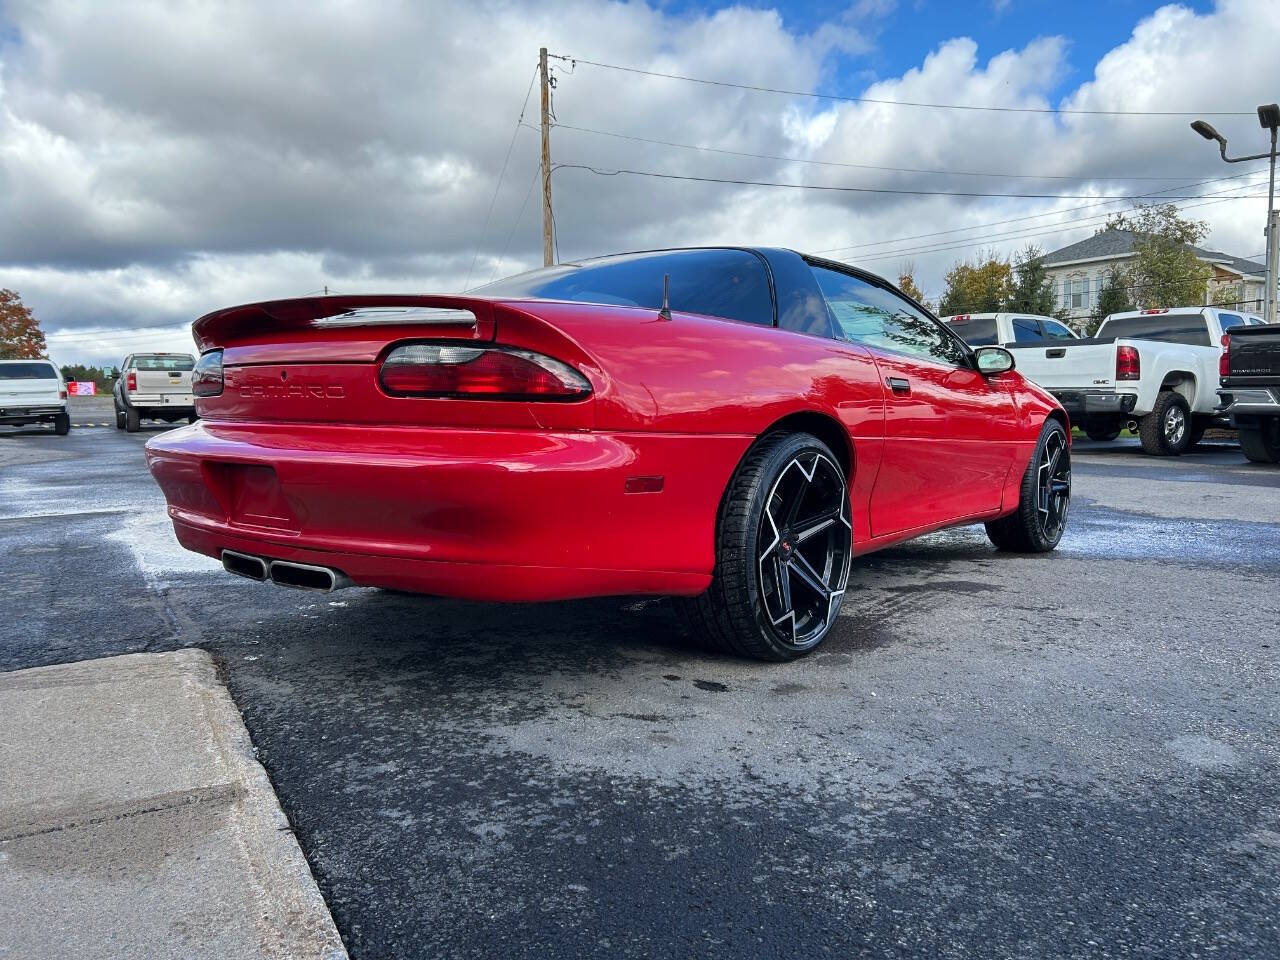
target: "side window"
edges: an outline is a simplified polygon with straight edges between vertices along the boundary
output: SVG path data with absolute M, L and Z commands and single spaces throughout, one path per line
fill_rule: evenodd
M 129 355 L 124 361 L 121 368 L 122 372 L 131 369 L 133 364 L 133 356 Z
M 1220 312 L 1218 315 L 1221 327 L 1224 332 L 1236 326 L 1241 326 L 1246 325 L 1246 321 L 1241 316 L 1233 314 Z
M 966 361 L 965 349 L 939 323 L 891 291 L 851 275 L 813 264 L 812 269 L 841 334 L 846 339 L 875 348 L 954 365 L 963 365 Z
M 1075 334 L 1065 325 L 1057 321 L 1045 319 L 1040 322 L 1043 329 L 1045 338 L 1054 340 L 1067 340 L 1076 339 Z
M 1031 318 L 1017 317 L 1012 320 L 1015 343 L 1019 343 L 1040 341 L 1044 339 L 1040 331 L 1038 320 Z

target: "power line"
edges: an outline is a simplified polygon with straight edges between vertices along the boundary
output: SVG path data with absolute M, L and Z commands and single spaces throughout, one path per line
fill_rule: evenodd
M 1093 199 L 1095 194 L 998 193 L 969 191 L 916 190 L 901 188 L 883 188 L 806 184 L 729 178 L 708 177 L 621 168 L 615 169 L 600 169 L 586 164 L 558 163 L 553 165 L 553 169 L 573 169 L 586 171 L 594 175 L 611 177 L 621 175 L 647 177 L 661 179 L 748 186 L 754 186 L 834 192 L 921 196 L 943 196 L 969 198 L 1066 199 Z M 1168 196 L 1163 199 L 1174 200 L 1197 199 L 1200 195 L 1186 196 Z M 1131 197 L 1117 198 L 1123 200 Z
M 1070 232 L 1077 229 L 1093 226 L 1106 219 L 1108 215 L 1100 215 L 1047 227 L 1027 227 L 1005 233 L 985 236 L 979 239 L 969 239 L 956 242 L 947 242 L 884 252 L 872 252 L 866 255 L 844 256 L 840 258 L 846 262 L 867 263 L 883 261 L 905 256 L 923 255 L 984 246 L 994 241 L 1021 240 Z M 1188 210 L 1229 201 L 1241 197 L 1222 197 L 1200 203 L 1187 205 L 1180 209 Z
M 1158 117 L 1255 116 L 1253 111 L 1150 111 L 1070 109 L 1047 107 L 1018 107 L 939 103 L 858 97 L 787 89 L 693 77 L 601 62 L 565 55 L 551 55 L 558 59 L 571 62 L 575 66 L 581 64 L 639 75 L 749 91 L 842 102 L 937 109 L 1015 113 L 1077 115 L 1148 116 Z
M 520 131 L 533 87 L 540 68 L 536 64 L 526 94 L 509 143 L 495 188 L 480 235 L 482 244 L 487 234 L 487 230 L 503 181 L 516 139 Z M 468 285 L 480 252 L 480 248 L 478 244 L 464 284 L 464 290 Z
M 1151 176 L 1099 176 L 1001 173 L 897 167 L 821 160 L 779 155 L 752 153 L 643 137 L 556 122 L 555 128 L 638 142 L 738 157 L 844 168 L 949 176 L 986 177 L 991 178 L 1083 181 L 1163 181 L 1183 179 L 1194 174 L 1181 174 L 1161 177 Z M 524 124 L 528 129 L 537 130 L 531 124 Z
M 1051 216 L 1141 199 L 1161 199 L 1161 194 L 1171 190 L 1186 189 L 1255 176 L 1265 171 L 1256 170 L 1248 173 L 1210 179 L 1143 194 L 1131 195 L 1101 199 L 1092 203 L 1044 213 L 1004 219 L 985 223 L 915 235 L 883 241 L 871 241 L 835 248 L 813 251 L 815 253 L 833 253 L 871 246 L 875 246 L 945 235 L 1013 223 L 1039 219 Z M 1165 199 L 1177 199 L 1171 197 Z

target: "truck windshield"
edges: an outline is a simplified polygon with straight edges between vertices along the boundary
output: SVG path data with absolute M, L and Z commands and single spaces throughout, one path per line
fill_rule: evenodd
M 24 362 L 20 363 L 8 363 L 0 364 L 0 380 L 57 379 L 59 375 L 53 365 L 47 362 Z
M 135 356 L 134 367 L 140 371 L 176 371 L 181 372 L 190 371 L 194 368 L 195 360 L 189 356 Z
M 981 318 L 953 317 L 946 321 L 953 331 L 971 346 L 994 345 L 998 343 L 997 323 L 995 318 Z
M 1106 322 L 1098 333 L 1098 337 L 1140 339 L 1200 346 L 1212 346 L 1207 323 L 1203 315 L 1197 312 L 1180 314 L 1170 313 L 1117 318 Z

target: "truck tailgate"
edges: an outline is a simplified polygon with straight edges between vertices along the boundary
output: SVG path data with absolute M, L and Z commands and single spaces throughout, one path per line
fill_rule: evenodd
M 1106 389 L 1114 386 L 1116 365 L 1115 359 L 1116 347 L 1115 340 L 1026 344 L 1010 348 L 1016 359 L 1017 369 L 1026 377 L 1045 389 Z
M 191 371 L 137 370 L 136 375 L 136 393 L 148 395 L 175 395 L 188 396 L 191 392 Z

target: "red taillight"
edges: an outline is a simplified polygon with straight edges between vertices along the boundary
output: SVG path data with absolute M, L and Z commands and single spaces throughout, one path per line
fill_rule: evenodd
M 1229 376 L 1230 356 L 1230 333 L 1224 333 L 1221 338 L 1221 344 L 1223 349 L 1219 361 L 1219 370 L 1220 378 L 1225 378 Z
M 1117 347 L 1116 358 L 1116 381 L 1131 381 L 1140 379 L 1140 360 L 1137 348 L 1126 345 L 1121 345 Z
M 128 372 L 126 380 L 126 387 L 128 391 L 133 392 L 137 390 L 137 378 L 135 372 Z
M 489 399 L 572 400 L 587 396 L 591 391 L 590 384 L 581 373 L 559 360 L 527 350 L 501 346 L 484 347 L 449 344 L 420 343 L 398 346 L 388 355 L 381 368 L 380 381 L 386 392 L 396 396 Z
M 222 395 L 224 385 L 223 362 L 223 351 L 219 349 L 203 353 L 192 370 L 191 386 L 193 395 L 199 397 L 210 397 Z

